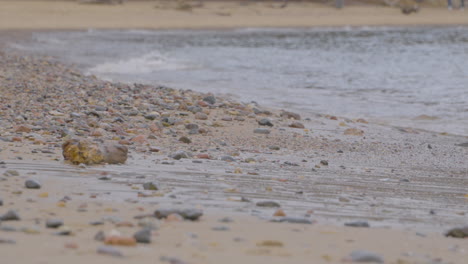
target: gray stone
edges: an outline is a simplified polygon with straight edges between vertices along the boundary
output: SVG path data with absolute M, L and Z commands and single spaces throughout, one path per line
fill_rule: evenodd
M 179 138 L 179 141 L 184 143 L 189 144 L 193 142 L 190 140 L 191 139 L 185 136 L 183 136 Z
M 3 175 L 8 177 L 15 176 L 19 176 L 19 172 L 15 170 L 7 170 Z
M 49 228 L 57 228 L 63 225 L 63 220 L 57 219 L 50 219 L 46 220 L 46 227 Z
M 181 160 L 179 159 L 185 158 L 185 159 L 189 158 L 189 155 L 184 151 L 178 151 L 176 152 L 171 154 L 170 157 L 176 160 Z
M 0 238 L 0 244 L 16 244 L 16 241 L 11 239 Z
M 276 202 L 272 201 L 261 201 L 256 203 L 256 206 L 263 207 L 280 207 L 280 204 Z
M 229 156 L 225 155 L 227 156 L 222 156 L 220 159 L 223 161 L 230 162 L 234 162 L 235 160 L 233 157 Z
M 198 125 L 193 123 L 188 123 L 190 124 L 186 124 L 185 127 L 187 130 L 198 130 L 199 128 L 199 126 Z
M 302 123 L 298 122 L 294 122 L 290 124 L 289 127 L 294 128 L 304 129 L 305 127 Z
M 356 221 L 352 222 L 348 222 L 344 224 L 345 226 L 354 227 L 362 227 L 366 228 L 370 227 L 369 223 L 366 221 Z
M 93 221 L 89 222 L 89 225 L 95 226 L 100 225 L 104 225 L 104 222 L 102 221 Z
M 460 238 L 468 238 L 468 226 L 464 226 L 464 227 L 453 228 L 446 232 L 445 236 L 449 237 Z
M 230 229 L 229 227 L 225 226 L 216 226 L 211 229 L 214 231 L 229 231 Z
M 12 226 L 9 226 L 1 225 L 0 228 L 1 231 L 10 232 L 17 232 L 18 230 L 18 229 Z
M 272 127 L 273 125 L 273 124 L 270 119 L 264 118 L 258 121 L 258 123 L 259 125 L 264 126 L 268 126 Z
M 3 199 L 0 198 L 0 206 L 3 206 Z
M 287 223 L 304 224 L 312 224 L 313 222 L 313 221 L 307 218 L 289 217 L 283 217 L 279 218 L 275 218 L 270 221 L 272 222 L 276 222 L 281 223 L 285 222 Z
M 186 262 L 174 257 L 170 257 L 162 256 L 161 258 L 160 256 L 160 261 L 164 262 L 168 262 L 170 264 L 187 264 L 187 262 Z
M 212 105 L 214 105 L 216 102 L 216 98 L 212 95 L 210 95 L 205 97 L 204 96 L 203 101 L 204 101 Z
M 219 218 L 218 222 L 225 223 L 231 223 L 235 221 L 231 218 L 229 217 L 225 217 L 220 219 Z
M 138 243 L 145 243 L 147 244 L 151 243 L 151 229 L 145 228 L 144 229 L 137 231 L 133 236 Z
M 105 239 L 105 233 L 102 231 L 100 231 L 96 233 L 94 237 L 94 240 L 99 241 L 104 241 Z
M 1 221 L 18 221 L 20 220 L 20 216 L 19 215 L 16 211 L 12 210 L 10 210 L 2 216 L 0 218 Z
M 31 189 L 40 189 L 41 187 L 41 186 L 40 182 L 36 181 L 37 180 L 33 180 L 29 179 L 31 180 L 26 180 L 25 185 L 26 188 Z
M 280 150 L 280 147 L 278 146 L 269 146 L 268 148 L 271 150 Z
M 187 220 L 191 220 L 193 221 L 197 220 L 203 215 L 203 211 L 199 209 L 192 208 L 190 209 L 160 209 L 156 210 L 154 214 L 156 218 L 161 219 L 166 218 L 168 215 L 173 214 L 178 214 Z
M 356 250 L 352 252 L 351 252 L 349 256 L 350 261 L 355 262 L 375 263 L 384 263 L 384 262 L 383 258 L 379 255 L 375 253 L 369 251 L 361 250 Z
M 115 257 L 122 257 L 124 256 L 121 251 L 114 247 L 108 246 L 99 246 L 97 249 L 97 253 L 100 254 L 107 255 Z
M 282 111 L 284 112 L 281 112 L 280 116 L 284 118 L 289 119 L 301 120 L 301 118 L 299 114 L 291 112 L 286 111 Z
M 143 189 L 146 190 L 158 190 L 159 188 L 158 189 L 158 184 L 155 182 L 147 182 L 143 184 Z
M 255 130 L 254 128 L 254 133 L 259 134 L 270 134 L 270 130 L 265 128 L 256 128 Z

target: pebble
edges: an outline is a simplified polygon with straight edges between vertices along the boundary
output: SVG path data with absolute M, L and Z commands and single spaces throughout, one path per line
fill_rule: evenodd
M 137 243 L 144 243 L 148 244 L 151 243 L 151 233 L 152 233 L 151 229 L 147 228 L 145 228 L 136 232 L 133 236 Z
M 361 250 L 356 250 L 352 252 L 351 252 L 349 256 L 349 260 L 353 262 L 357 262 L 374 263 L 384 263 L 384 262 L 383 258 L 379 255 L 375 253 L 369 251 Z
M 320 163 L 321 165 L 328 166 L 329 164 L 327 160 L 321 160 Z
M 57 228 L 63 225 L 63 220 L 57 219 L 50 219 L 46 220 L 46 227 L 49 228 Z
M 0 198 L 0 206 L 3 206 L 3 199 Z
M 212 105 L 216 104 L 216 98 L 212 95 L 211 95 L 204 97 L 203 100 L 204 101 Z
M 185 159 L 189 158 L 189 155 L 184 151 L 178 151 L 176 152 L 171 154 L 170 157 L 176 160 L 179 160 L 184 158 Z
M 290 124 L 289 127 L 293 128 L 297 128 L 304 129 L 305 127 L 302 123 L 298 122 L 294 122 Z
M 19 176 L 19 172 L 15 170 L 7 170 L 3 175 L 8 177 L 15 176 Z
M 123 257 L 123 255 L 121 251 L 114 247 L 108 246 L 99 246 L 97 249 L 97 253 L 100 254 L 107 255 L 115 257 Z
M 353 222 L 348 222 L 344 224 L 345 226 L 354 227 L 362 227 L 366 228 L 370 227 L 369 223 L 366 221 L 357 221 Z
M 184 136 L 183 136 L 179 138 L 179 141 L 187 144 L 193 143 L 192 142 L 188 137 Z
M 106 245 L 110 245 L 129 246 L 135 246 L 137 241 L 136 240 L 134 237 L 128 237 L 117 235 L 112 235 L 105 237 L 104 242 Z
M 147 182 L 143 184 L 143 189 L 146 190 L 158 190 L 159 188 L 158 189 L 158 184 L 155 182 Z
M 313 224 L 313 221 L 307 218 L 286 217 L 281 217 L 283 218 L 276 218 L 269 220 L 272 222 L 276 222 L 281 223 L 285 222 L 287 223 L 304 224 Z
M 229 156 L 225 155 L 227 156 L 222 156 L 220 159 L 223 161 L 229 162 L 233 162 L 236 160 L 231 156 Z
M 205 113 L 199 112 L 198 111 L 195 115 L 195 119 L 200 120 L 207 120 L 208 118 L 208 117 Z
M 9 210 L 9 211 L 0 217 L 0 220 L 3 221 L 18 221 L 20 220 L 20 216 L 19 215 L 16 211 L 12 210 Z
M 154 212 L 155 217 L 159 219 L 163 219 L 172 214 L 178 214 L 184 218 L 184 219 L 189 220 L 195 221 L 199 219 L 203 214 L 203 210 L 192 208 L 194 209 L 159 209 Z
M 468 238 L 468 226 L 463 226 L 465 227 L 461 227 L 453 228 L 446 232 L 445 236 L 449 237 L 460 238 Z
M 284 118 L 289 119 L 301 120 L 301 116 L 299 114 L 291 112 L 286 111 L 282 111 L 280 115 L 280 116 Z
M 105 233 L 103 231 L 99 231 L 95 234 L 94 239 L 94 240 L 99 241 L 104 241 L 105 239 Z
M 273 124 L 270 119 L 264 118 L 262 119 L 261 119 L 258 121 L 257 121 L 259 125 L 263 126 L 267 126 L 272 127 L 273 125 Z
M 218 222 L 225 223 L 231 223 L 235 221 L 231 218 L 229 217 L 225 217 L 220 219 L 219 218 Z
M 25 183 L 25 187 L 29 189 L 40 189 L 41 187 L 41 186 L 40 182 L 36 180 L 33 180 L 29 179 L 31 180 L 26 180 Z
M 0 238 L 0 244 L 16 244 L 16 241 L 11 239 Z
M 261 201 L 256 203 L 256 206 L 261 207 L 280 207 L 280 204 L 274 201 Z
M 269 134 L 271 133 L 269 129 L 263 128 L 255 128 L 253 132 L 257 134 Z
M 169 264 L 187 264 L 187 262 L 186 262 L 174 257 L 170 257 L 162 256 L 161 258 L 160 256 L 160 261 L 165 262 L 169 262 Z
M 344 131 L 344 135 L 349 135 L 360 136 L 364 135 L 364 131 L 359 129 L 353 128 L 349 128 Z
M 104 222 L 102 221 L 93 221 L 89 222 L 89 225 L 95 226 L 100 225 L 104 225 Z

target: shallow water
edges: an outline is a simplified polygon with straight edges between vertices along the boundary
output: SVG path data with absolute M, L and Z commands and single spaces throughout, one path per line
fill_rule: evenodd
M 395 125 L 416 127 L 468 136 L 468 27 L 417 27 L 405 28 L 361 27 L 354 28 L 274 29 L 254 29 L 189 31 L 185 30 L 161 31 L 130 30 L 120 31 L 51 32 L 35 34 L 32 42 L 19 44 L 15 47 L 56 56 L 68 62 L 76 63 L 87 72 L 110 80 L 159 84 L 207 92 L 232 94 L 246 101 L 254 100 L 265 105 L 312 113 L 317 112 L 356 118 L 361 117 Z M 419 115 L 427 115 L 435 118 L 414 120 Z

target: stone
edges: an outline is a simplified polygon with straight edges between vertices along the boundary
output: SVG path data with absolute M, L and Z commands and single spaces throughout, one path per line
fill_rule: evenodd
M 219 218 L 218 222 L 225 223 L 231 223 L 235 221 L 231 218 L 229 217 L 224 217 L 220 219 Z
M 152 232 L 151 229 L 147 228 L 145 228 L 136 232 L 133 236 L 137 243 L 143 243 L 147 244 L 151 243 L 151 236 Z
M 94 239 L 94 240 L 98 241 L 102 241 L 101 242 L 105 240 L 105 233 L 103 231 L 99 231 L 95 234 Z
M 7 177 L 18 176 L 19 176 L 19 172 L 15 170 L 7 170 L 3 175 Z
M 0 198 L 0 206 L 3 206 L 3 199 Z
M 186 264 L 188 263 L 184 261 L 179 259 L 180 258 L 170 257 L 162 256 L 161 258 L 160 256 L 160 261 L 163 262 L 168 262 L 170 264 Z
M 297 128 L 304 129 L 305 127 L 302 123 L 298 122 L 294 122 L 290 124 L 289 127 L 293 128 Z
M 179 141 L 184 143 L 189 144 L 193 142 L 190 140 L 191 139 L 185 136 L 183 136 L 179 138 Z
M 209 95 L 205 97 L 204 96 L 203 101 L 204 101 L 212 105 L 216 104 L 216 99 L 213 95 Z
M 303 224 L 313 224 L 313 221 L 307 218 L 288 217 L 287 217 L 284 217 L 280 218 L 275 218 L 270 220 L 271 222 L 284 223 L 284 222 L 286 223 Z
M 229 231 L 230 229 L 229 227 L 225 226 L 216 226 L 211 229 L 214 231 Z
M 270 134 L 270 130 L 265 128 L 255 128 L 253 132 L 257 134 Z
M 136 239 L 133 237 L 128 237 L 117 235 L 112 235 L 110 236 L 109 236 L 104 239 L 104 243 L 107 245 L 111 245 L 128 246 L 135 246 L 136 244 Z
M 375 253 L 369 251 L 361 250 L 354 250 L 356 251 L 352 251 L 349 256 L 349 260 L 352 262 L 374 263 L 384 263 L 384 262 L 383 258 L 379 255 Z
M 199 219 L 203 214 L 203 211 L 199 209 L 192 208 L 190 209 L 159 209 L 154 212 L 155 217 L 159 219 L 163 219 L 172 214 L 178 214 L 184 218 L 184 219 L 189 220 L 195 221 Z
M 257 121 L 259 125 L 263 126 L 267 126 L 272 127 L 273 125 L 273 124 L 270 119 L 266 118 L 262 118 L 264 119 L 259 119 L 261 120 Z
M 261 207 L 280 207 L 280 204 L 276 202 L 272 201 L 261 201 L 256 203 L 256 206 Z
M 283 242 L 275 240 L 265 240 L 260 242 L 259 243 L 258 241 L 257 246 L 262 247 L 282 247 L 284 246 Z
M 147 182 L 143 184 L 143 189 L 146 190 L 158 190 L 159 188 L 158 189 L 158 184 L 155 182 Z
M 49 228 L 57 228 L 63 225 L 63 220 L 57 219 L 50 219 L 46 220 L 46 227 Z
M 207 120 L 208 118 L 208 117 L 205 113 L 199 112 L 198 111 L 195 115 L 195 119 L 200 120 Z
M 284 217 L 286 216 L 285 212 L 281 209 L 278 209 L 273 215 L 273 216 L 278 217 Z
M 362 227 L 366 228 L 370 227 L 369 223 L 366 221 L 357 221 L 353 222 L 348 222 L 344 224 L 345 226 L 354 227 Z
M 321 160 L 320 163 L 321 165 L 328 166 L 328 161 L 326 160 Z
M 11 239 L 0 238 L 0 244 L 16 244 L 16 241 Z
M 100 254 L 107 255 L 115 257 L 123 257 L 123 256 L 122 252 L 114 247 L 108 246 L 99 246 L 97 249 L 97 253 Z
M 286 111 L 282 111 L 280 114 L 280 116 L 284 118 L 289 119 L 301 120 L 301 116 L 299 114 L 291 112 Z
M 107 144 L 99 145 L 87 140 L 71 139 L 64 142 L 62 146 L 63 154 L 64 159 L 76 165 L 81 164 L 91 165 L 96 164 L 105 164 L 103 163 L 114 164 L 124 163 L 127 159 L 128 150 L 125 146 L 117 144 Z
M 41 187 L 40 181 L 39 183 L 38 181 L 29 179 L 25 181 L 25 187 L 29 189 L 40 189 Z
M 234 162 L 235 160 L 233 157 L 229 156 L 225 155 L 227 156 L 222 156 L 220 159 L 223 161 L 230 162 Z
M 12 210 L 9 210 L 9 211 L 0 217 L 0 220 L 3 221 L 18 221 L 20 220 L 20 216 L 19 215 L 16 211 Z
M 460 238 L 468 238 L 468 226 L 463 226 L 465 227 L 461 227 L 453 228 L 446 232 L 445 236 L 449 237 Z
M 171 154 L 170 157 L 176 160 L 179 160 L 183 158 L 185 159 L 189 158 L 189 155 L 184 151 L 178 151 L 176 152 Z

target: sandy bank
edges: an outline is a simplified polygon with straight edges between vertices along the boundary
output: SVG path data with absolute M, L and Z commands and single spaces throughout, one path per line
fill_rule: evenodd
M 403 15 L 398 8 L 371 6 L 352 6 L 339 10 L 322 5 L 311 3 L 291 3 L 285 8 L 278 8 L 282 3 L 252 3 L 242 4 L 235 2 L 206 2 L 203 6 L 190 8 L 169 1 L 157 2 L 130 2 L 123 5 L 86 5 L 73 2 L 24 1 L 1 1 L 0 16 L 0 29 L 76 29 L 99 28 L 139 28 L 143 29 L 206 28 L 268 27 L 305 27 L 318 26 L 409 25 L 463 25 L 468 24 L 468 16 L 462 11 L 449 11 L 444 8 L 424 8 L 418 13 L 410 15 Z

